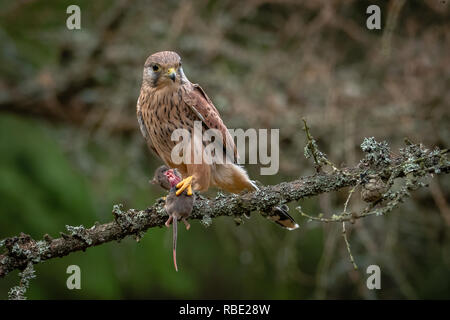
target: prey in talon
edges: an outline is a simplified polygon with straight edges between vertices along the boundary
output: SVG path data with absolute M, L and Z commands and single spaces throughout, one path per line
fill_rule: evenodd
M 175 169 L 171 169 L 166 166 L 161 166 L 155 171 L 155 175 L 152 183 L 160 185 L 160 186 L 165 189 L 170 191 L 165 200 L 165 209 L 169 216 L 169 217 L 165 224 L 168 228 L 173 223 L 173 258 L 175 270 L 178 271 L 176 256 L 177 232 L 177 224 L 178 220 L 182 220 L 189 231 L 190 225 L 186 220 L 192 212 L 195 198 L 195 195 L 189 187 L 187 187 L 177 194 L 180 189 L 177 189 L 177 185 L 181 184 L 182 179 L 180 173 Z

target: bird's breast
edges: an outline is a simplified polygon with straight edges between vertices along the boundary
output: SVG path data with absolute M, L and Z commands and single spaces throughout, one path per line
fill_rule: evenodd
M 165 91 L 160 92 L 156 91 L 150 98 L 146 110 L 143 111 L 149 135 L 153 144 L 162 158 L 170 158 L 171 151 L 178 141 L 171 141 L 172 133 L 177 129 L 184 129 L 192 132 L 193 127 L 196 116 L 182 98 L 182 94 L 178 91 L 169 92 Z

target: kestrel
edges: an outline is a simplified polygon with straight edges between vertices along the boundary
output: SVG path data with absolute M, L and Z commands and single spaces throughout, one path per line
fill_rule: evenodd
M 199 191 L 205 191 L 214 186 L 229 192 L 238 193 L 244 190 L 258 190 L 257 186 L 251 181 L 244 168 L 237 164 L 238 154 L 233 140 L 218 111 L 203 89 L 197 84 L 191 83 L 183 72 L 181 58 L 176 52 L 164 51 L 150 55 L 145 62 L 143 73 L 143 80 L 139 97 L 137 103 L 137 116 L 141 131 L 146 140 L 148 145 L 163 161 L 170 168 L 175 168 L 181 173 L 183 180 L 177 184 L 177 196 L 186 190 L 188 195 L 192 195 L 192 190 Z M 221 144 L 224 150 L 224 154 L 232 154 L 234 162 L 214 163 L 209 163 L 202 158 L 201 163 L 196 163 L 184 161 L 179 164 L 172 162 L 171 153 L 177 142 L 171 140 L 172 132 L 177 129 L 187 129 L 192 135 L 195 121 L 202 121 L 202 130 L 215 129 L 221 133 L 223 140 Z M 271 217 L 278 224 L 290 230 L 298 228 L 298 226 L 286 210 L 276 207 L 276 215 Z M 203 154 L 202 150 L 207 146 L 200 140 L 192 144 L 191 152 Z

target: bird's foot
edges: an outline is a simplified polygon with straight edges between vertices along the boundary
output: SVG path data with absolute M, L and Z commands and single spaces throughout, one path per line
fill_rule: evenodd
M 187 195 L 190 196 L 193 194 L 192 187 L 192 182 L 193 176 L 190 176 L 184 179 L 176 185 L 176 187 L 178 190 L 176 191 L 176 195 L 179 196 L 183 191 L 187 189 Z
M 168 228 L 169 228 L 171 223 L 172 223 L 173 219 L 173 216 L 169 216 L 168 220 L 165 222 L 165 226 Z
M 190 225 L 188 221 L 187 222 L 186 218 L 183 218 L 182 220 L 185 225 L 187 231 L 188 230 L 189 230 L 191 226 Z

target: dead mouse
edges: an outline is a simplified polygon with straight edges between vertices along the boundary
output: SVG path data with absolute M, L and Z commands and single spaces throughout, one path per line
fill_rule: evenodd
M 169 217 L 165 224 L 168 228 L 173 221 L 173 258 L 176 271 L 178 271 L 176 256 L 177 230 L 177 224 L 178 220 L 182 220 L 189 231 L 190 225 L 186 220 L 192 212 L 196 194 L 188 195 L 188 190 L 184 190 L 180 195 L 176 196 L 176 186 L 182 179 L 181 174 L 175 169 L 171 169 L 166 166 L 160 166 L 155 172 L 154 178 L 151 182 L 159 185 L 163 188 L 170 191 L 165 200 L 165 209 L 169 216 Z

